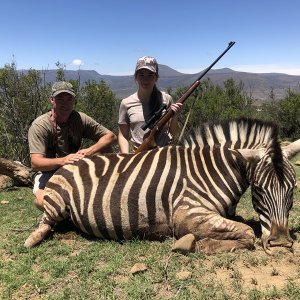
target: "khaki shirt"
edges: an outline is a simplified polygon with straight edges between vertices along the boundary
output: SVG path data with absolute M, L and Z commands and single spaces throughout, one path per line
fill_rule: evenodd
M 144 136 L 149 130 L 148 128 L 144 131 L 141 127 L 145 122 L 145 117 L 149 116 L 149 109 L 148 105 L 144 105 L 138 98 L 137 93 L 135 93 L 121 101 L 119 112 L 119 117 L 118 124 L 126 124 L 130 127 L 131 139 L 135 148 L 139 147 L 142 144 Z M 167 145 L 170 141 L 172 137 L 169 132 L 168 126 L 165 126 L 156 137 L 156 141 L 157 145 L 161 147 Z M 163 103 L 169 107 L 172 103 L 172 99 L 170 95 L 162 91 L 162 97 Z
M 93 119 L 84 113 L 73 111 L 70 116 L 68 122 L 63 124 L 57 123 L 57 129 L 56 138 L 50 118 L 51 112 L 42 115 L 35 119 L 31 125 L 28 132 L 28 138 L 30 154 L 36 153 L 43 154 L 48 158 L 63 157 L 71 153 L 77 152 L 80 148 L 83 137 L 97 142 L 104 134 L 108 133 L 108 129 L 98 123 Z

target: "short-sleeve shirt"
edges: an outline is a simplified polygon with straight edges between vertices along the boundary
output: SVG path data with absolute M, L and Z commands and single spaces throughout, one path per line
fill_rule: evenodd
M 142 103 L 139 99 L 136 92 L 130 96 L 122 100 L 120 105 L 119 112 L 119 117 L 118 124 L 127 124 L 130 128 L 131 140 L 136 148 L 142 144 L 144 135 L 150 130 L 148 129 L 144 130 L 141 128 L 145 121 L 149 116 L 150 112 L 149 109 L 149 105 Z M 156 144 L 161 147 L 167 145 L 170 141 L 172 137 L 169 132 L 168 126 L 164 126 L 159 133 L 156 138 Z M 169 107 L 172 103 L 172 97 L 168 94 L 162 91 L 162 102 Z
M 104 134 L 108 133 L 108 129 L 103 126 L 87 115 L 81 112 L 73 111 L 72 112 L 67 123 L 57 123 L 56 129 L 56 133 L 54 132 L 50 117 L 52 112 L 45 113 L 34 120 L 29 129 L 28 134 L 28 138 L 30 154 L 36 153 L 45 155 L 48 158 L 63 157 L 71 153 L 75 153 L 79 150 L 83 137 L 97 142 Z

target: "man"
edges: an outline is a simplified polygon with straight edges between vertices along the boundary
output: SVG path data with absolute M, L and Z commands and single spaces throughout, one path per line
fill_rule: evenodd
M 58 168 L 66 164 L 75 162 L 87 155 L 92 155 L 99 152 L 109 152 L 110 147 L 117 138 L 114 133 L 98 123 L 86 114 L 74 110 L 75 94 L 72 84 L 64 81 L 60 81 L 55 83 L 52 87 L 52 93 L 50 100 L 52 107 L 51 111 L 38 117 L 33 122 L 28 133 L 29 148 L 31 157 L 31 166 L 34 171 L 39 171 L 35 178 L 33 192 L 35 195 L 35 206 L 42 211 L 44 210 L 43 205 L 44 188 L 48 180 Z M 82 138 L 87 138 L 96 142 L 88 148 L 80 149 Z

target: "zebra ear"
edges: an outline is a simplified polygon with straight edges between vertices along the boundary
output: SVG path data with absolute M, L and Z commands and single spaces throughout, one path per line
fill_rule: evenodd
M 259 161 L 263 156 L 265 153 L 265 149 L 263 148 L 259 149 L 229 149 L 233 155 L 234 155 L 239 159 L 245 162 L 247 162 L 251 163 Z
M 300 139 L 298 139 L 298 140 L 286 146 L 282 147 L 282 151 L 285 156 L 289 159 L 293 158 L 296 155 L 300 152 Z

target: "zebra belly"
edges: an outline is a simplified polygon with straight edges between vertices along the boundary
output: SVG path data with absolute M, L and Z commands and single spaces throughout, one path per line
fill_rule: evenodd
M 172 198 L 168 190 L 164 189 L 165 185 L 166 175 L 162 176 L 163 168 L 151 168 L 151 174 L 148 167 L 135 167 L 131 160 L 136 157 L 130 156 L 119 157 L 115 156 L 94 156 L 80 160 L 77 164 L 67 165 L 58 170 L 56 174 L 50 180 L 49 186 L 56 191 L 56 195 L 51 197 L 53 202 L 57 203 L 59 207 L 67 206 L 66 210 L 77 227 L 83 232 L 100 238 L 120 240 L 136 237 L 159 239 L 163 236 L 168 236 L 173 233 L 170 227 Z M 152 161 L 154 154 L 148 153 L 144 160 Z M 180 183 L 175 185 L 180 189 Z M 172 175 L 169 180 L 173 179 Z
M 80 212 L 70 206 L 70 215 L 71 219 L 77 228 L 78 228 L 83 232 L 89 235 L 104 239 L 121 240 L 128 240 L 134 238 L 139 238 L 151 240 L 162 240 L 172 235 L 173 229 L 167 220 L 166 215 L 162 212 L 158 212 L 155 217 L 155 220 L 149 220 L 149 217 L 136 211 L 137 219 L 135 219 L 131 211 L 131 219 L 128 214 L 127 218 L 122 218 L 121 214 L 113 216 L 108 212 L 104 213 L 101 209 L 89 211 L 88 210 Z

